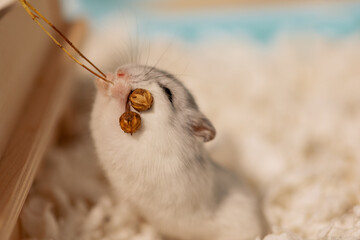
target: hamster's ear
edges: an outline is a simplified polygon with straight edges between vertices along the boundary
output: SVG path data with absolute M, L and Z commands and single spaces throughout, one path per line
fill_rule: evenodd
M 202 113 L 198 112 L 193 116 L 191 118 L 191 128 L 195 136 L 199 137 L 205 142 L 207 142 L 215 138 L 216 132 L 216 131 L 212 124 Z
M 95 85 L 99 92 L 101 92 L 103 94 L 108 96 L 109 94 L 110 83 L 107 82 L 99 78 L 98 77 L 95 81 Z

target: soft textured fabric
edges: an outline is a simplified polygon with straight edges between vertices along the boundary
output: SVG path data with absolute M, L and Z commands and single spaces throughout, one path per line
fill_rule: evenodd
M 242 40 L 225 38 L 194 45 L 153 39 L 143 47 L 137 61 L 157 66 L 170 72 L 183 81 L 192 92 L 204 113 L 210 118 L 218 132 L 216 139 L 206 145 L 215 160 L 224 165 L 230 167 L 249 180 L 262 198 L 264 215 L 269 225 L 269 233 L 263 240 L 345 239 L 350 240 L 360 239 L 360 79 L 360 37 L 354 36 L 339 40 L 328 40 L 311 34 L 300 37 L 279 37 L 266 47 Z M 21 226 L 25 237 L 33 239 L 107 239 L 150 240 L 161 239 L 156 230 L 143 220 L 131 214 L 128 206 L 120 200 L 113 198 L 101 170 L 96 163 L 96 158 L 90 136 L 87 129 L 94 90 L 91 76 L 81 76 L 76 94 L 78 117 L 75 123 L 81 136 L 68 146 L 55 148 L 49 151 L 21 214 Z M 88 41 L 86 54 L 103 68 L 113 69 L 112 61 L 125 62 L 120 52 L 125 50 L 124 35 L 97 34 Z

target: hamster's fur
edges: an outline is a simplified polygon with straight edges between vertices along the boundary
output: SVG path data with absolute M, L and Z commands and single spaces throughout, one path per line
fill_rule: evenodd
M 209 141 L 215 137 L 215 130 L 211 123 L 200 111 L 193 97 L 181 82 L 170 74 L 152 67 L 137 65 L 125 65 L 116 70 L 114 74 L 108 74 L 107 78 L 113 82 L 114 86 L 99 79 L 95 82 L 98 89 L 91 117 L 91 130 L 100 162 L 114 190 L 131 203 L 140 215 L 146 219 L 165 236 L 186 240 L 241 240 L 254 239 L 262 234 L 262 230 L 258 204 L 255 196 L 245 184 L 233 174 L 214 163 L 204 148 L 203 141 Z M 119 125 L 119 118 L 124 112 L 128 94 L 136 88 L 142 88 L 148 90 L 154 98 L 154 104 L 149 111 L 141 112 L 142 124 L 141 129 L 133 135 L 124 133 Z

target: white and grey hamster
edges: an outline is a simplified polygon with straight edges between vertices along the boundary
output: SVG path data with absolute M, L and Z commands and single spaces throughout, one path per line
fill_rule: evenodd
M 91 130 L 100 162 L 112 186 L 121 196 L 125 196 L 138 212 L 165 236 L 186 240 L 241 240 L 254 239 L 262 234 L 262 227 L 258 205 L 256 197 L 246 185 L 234 175 L 213 162 L 204 148 L 203 142 L 212 140 L 215 136 L 215 130 L 212 124 L 200 111 L 193 97 L 183 84 L 171 74 L 152 67 L 140 65 L 126 65 L 117 69 L 115 73 L 106 75 L 115 85 L 108 84 L 99 78 L 96 83 L 98 89 L 91 117 Z M 123 132 L 119 125 L 119 118 L 125 110 L 125 104 L 130 91 L 137 88 L 142 88 L 148 90 L 154 98 L 154 104 L 149 111 L 141 113 L 142 123 L 141 129 L 132 136 Z

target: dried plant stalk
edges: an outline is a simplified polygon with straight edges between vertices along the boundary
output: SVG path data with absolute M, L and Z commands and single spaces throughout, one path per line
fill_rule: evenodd
M 27 12 L 42 30 L 52 39 L 54 43 L 60 47 L 69 57 L 81 66 L 96 76 L 111 84 L 113 84 L 112 82 L 106 79 L 106 75 L 99 69 L 87 58 L 74 46 L 70 40 L 66 38 L 64 34 L 59 30 L 46 18 L 35 8 L 29 3 L 25 0 L 19 0 L 22 5 Z M 38 20 L 39 17 L 52 28 L 73 48 L 76 52 L 92 66 L 99 72 L 102 76 L 101 76 L 83 64 L 79 61 L 58 42 L 45 28 Z

